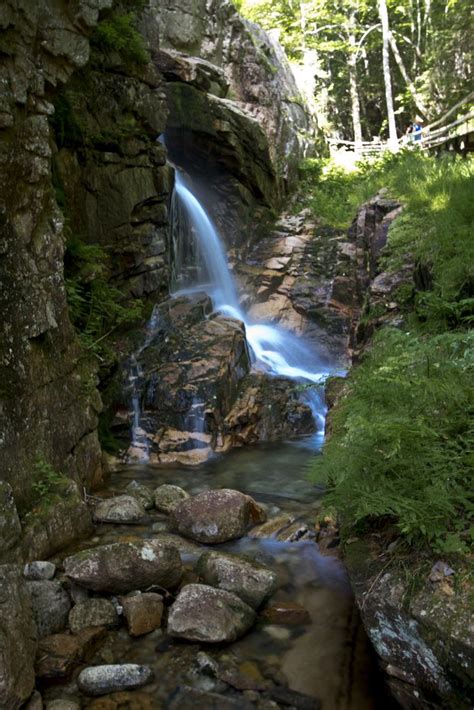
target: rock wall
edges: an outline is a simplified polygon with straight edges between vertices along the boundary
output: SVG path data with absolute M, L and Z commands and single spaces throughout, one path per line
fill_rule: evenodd
M 242 232 L 257 229 L 256 224 L 261 218 L 262 205 L 273 209 L 279 206 L 283 197 L 295 185 L 298 165 L 314 138 L 314 124 L 306 110 L 285 57 L 280 47 L 260 28 L 243 19 L 229 0 L 188 0 L 184 2 L 152 0 L 143 24 L 143 31 L 149 39 L 155 63 L 168 82 L 166 89 L 170 102 L 170 117 L 167 128 L 167 143 L 174 161 L 205 179 L 209 191 L 200 196 L 217 223 L 228 244 L 240 243 Z M 199 111 L 193 110 L 196 104 L 200 106 Z
M 100 477 L 101 457 L 96 431 L 100 401 L 94 392 L 94 368 L 81 351 L 69 320 L 63 277 L 64 220 L 56 202 L 51 173 L 51 134 L 48 118 L 53 111 L 51 99 L 58 86 L 67 81 L 75 69 L 86 64 L 89 57 L 89 35 L 102 8 L 110 6 L 112 0 L 89 0 L 72 4 L 50 0 L 35 3 L 7 0 L 2 6 L 0 13 L 2 63 L 0 69 L 2 92 L 0 111 L 0 263 L 2 330 L 0 349 L 0 410 L 2 478 L 11 484 L 15 501 L 22 514 L 30 509 L 38 494 L 31 486 L 53 470 L 88 486 Z

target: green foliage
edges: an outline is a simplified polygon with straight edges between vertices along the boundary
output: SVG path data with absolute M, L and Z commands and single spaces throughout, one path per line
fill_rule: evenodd
M 143 302 L 139 299 L 132 299 L 127 301 L 121 291 L 110 284 L 109 259 L 102 247 L 85 243 L 76 237 L 69 236 L 65 258 L 66 291 L 72 321 L 79 334 L 83 347 L 97 358 L 103 368 L 109 368 L 116 360 L 116 355 L 111 345 L 110 336 L 118 329 L 138 320 L 142 316 Z
M 34 465 L 34 473 L 35 481 L 32 486 L 33 491 L 42 499 L 46 499 L 52 494 L 56 493 L 64 484 L 66 480 L 62 473 L 58 472 L 47 462 L 43 458 L 38 457 Z
M 369 165 L 362 165 L 350 176 L 319 163 L 306 167 L 306 179 L 313 182 L 312 206 L 327 220 L 344 226 L 351 209 L 369 191 L 385 185 L 390 195 L 403 201 L 404 211 L 391 225 L 381 267 L 393 271 L 409 261 L 428 275 L 423 286 L 405 285 L 397 295 L 408 315 L 406 333 L 386 326 L 378 332 L 366 357 L 349 377 L 347 393 L 333 413 L 332 434 L 325 445 L 324 455 L 314 460 L 313 474 L 318 481 L 324 475 L 329 485 L 328 505 L 336 508 L 344 525 L 373 525 L 387 520 L 395 524 L 410 543 L 425 541 L 441 554 L 464 553 L 472 542 L 472 484 L 474 432 L 474 334 L 467 329 L 474 319 L 474 256 L 471 230 L 474 218 L 472 162 L 452 159 L 439 160 L 409 151 Z M 371 321 L 377 314 L 369 309 L 365 317 Z
M 464 551 L 469 541 L 468 520 L 472 518 L 474 500 L 470 496 L 473 466 L 474 427 L 472 421 L 474 410 L 474 333 L 446 333 L 429 337 L 385 328 L 377 335 L 371 352 L 351 377 L 349 394 L 337 409 L 333 421 L 333 435 L 326 444 L 324 455 L 315 460 L 315 471 L 319 477 L 323 468 L 331 489 L 327 501 L 341 513 L 343 521 L 357 523 L 387 518 L 395 521 L 401 532 L 411 543 L 422 537 L 439 550 Z
M 150 61 L 150 57 L 145 45 L 143 37 L 137 30 L 134 25 L 136 17 L 133 11 L 125 14 L 114 14 L 98 23 L 94 33 L 91 39 L 91 43 L 93 47 L 103 52 L 112 51 L 118 52 L 123 60 L 127 64 L 145 64 Z

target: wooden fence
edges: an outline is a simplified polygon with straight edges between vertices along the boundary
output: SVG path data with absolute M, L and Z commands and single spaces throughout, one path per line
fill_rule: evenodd
M 441 149 L 450 149 L 464 154 L 474 150 L 474 111 L 471 107 L 474 100 L 474 91 L 452 107 L 440 118 L 423 128 L 420 140 L 414 140 L 413 133 L 398 139 L 398 147 L 412 147 L 435 152 Z M 378 139 L 371 141 L 365 141 L 357 145 L 354 141 L 348 141 L 332 138 L 328 140 L 331 152 L 342 148 L 355 153 L 362 158 L 368 158 L 376 156 L 390 149 L 389 143 Z M 465 107 L 470 104 L 470 110 L 461 116 L 448 121 L 459 108 Z

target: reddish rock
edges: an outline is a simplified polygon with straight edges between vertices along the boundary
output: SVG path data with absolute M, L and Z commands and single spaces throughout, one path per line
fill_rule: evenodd
M 45 637 L 40 641 L 37 653 L 35 669 L 37 677 L 44 678 L 61 678 L 70 675 L 84 663 L 88 662 L 103 642 L 107 633 L 105 627 L 93 627 L 80 630 L 79 634 L 56 634 Z
M 101 698 L 97 698 L 91 701 L 87 706 L 87 710 L 157 710 L 162 706 L 157 704 L 156 699 L 145 693 L 138 691 L 131 692 L 129 691 L 123 691 L 121 692 L 116 692 Z
M 301 605 L 295 602 L 277 602 L 267 607 L 261 612 L 260 619 L 266 623 L 278 625 L 298 625 L 311 623 L 311 618 L 309 612 Z
M 160 627 L 162 618 L 163 608 L 163 599 L 160 594 L 152 593 L 144 593 L 122 598 L 123 610 L 130 636 L 140 636 L 148 633 Z

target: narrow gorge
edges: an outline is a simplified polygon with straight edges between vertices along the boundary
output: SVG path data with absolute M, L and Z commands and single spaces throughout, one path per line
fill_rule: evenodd
M 324 140 L 277 39 L 240 15 L 231 0 L 5 0 L 0 10 L 1 85 L 0 118 L 0 297 L 2 320 L 0 356 L 0 708 L 7 710 L 140 710 L 197 708 L 364 710 L 383 708 L 469 707 L 460 703 L 469 646 L 460 629 L 450 631 L 457 645 L 447 660 L 420 628 L 413 608 L 392 618 L 387 599 L 397 592 L 395 582 L 387 592 L 364 569 L 357 543 L 343 556 L 337 520 L 324 509 L 325 481 L 308 477 L 346 386 L 345 376 L 382 322 L 399 326 L 399 289 L 412 282 L 416 265 L 406 262 L 393 277 L 378 262 L 390 227 L 403 211 L 400 202 L 382 192 L 362 205 L 350 230 L 327 226 L 305 200 L 302 161 L 325 154 Z

